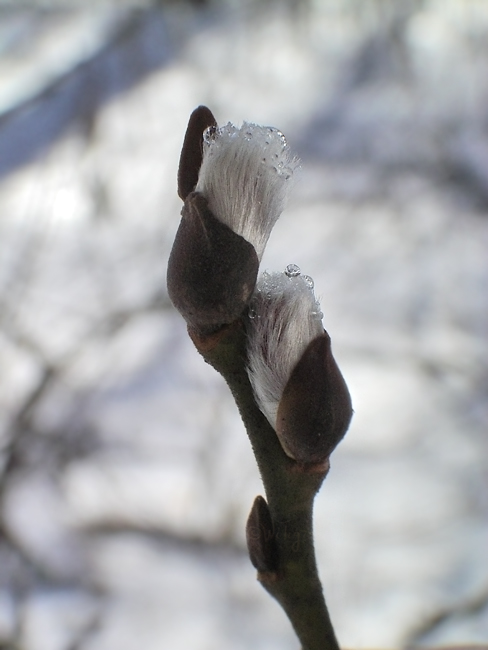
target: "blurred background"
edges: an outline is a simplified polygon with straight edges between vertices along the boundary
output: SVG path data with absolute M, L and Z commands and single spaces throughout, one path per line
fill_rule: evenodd
M 341 644 L 349 648 L 488 643 L 488 7 L 485 0 L 199 0 L 149 4 L 65 3 L 2 3 L 0 11 L 0 648 L 7 650 L 246 650 L 293 650 L 298 646 L 286 617 L 256 581 L 244 544 L 244 526 L 253 498 L 263 490 L 245 433 L 224 381 L 198 356 L 166 294 L 165 272 L 182 205 L 176 194 L 176 166 L 189 114 L 199 103 L 208 105 L 220 123 L 249 121 L 280 127 L 302 162 L 289 206 L 273 231 L 261 268 L 276 271 L 293 262 L 314 279 L 338 362 L 350 386 L 356 411 L 352 427 L 332 459 L 332 468 L 316 501 L 316 547 L 326 596 Z

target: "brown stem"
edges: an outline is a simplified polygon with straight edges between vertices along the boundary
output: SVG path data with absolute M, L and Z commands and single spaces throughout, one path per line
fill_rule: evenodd
M 294 628 L 304 650 L 338 650 L 339 648 L 330 619 L 316 565 L 313 537 L 313 501 L 328 471 L 328 462 L 322 465 L 312 466 L 300 465 L 285 454 L 273 429 L 256 405 L 246 370 L 245 333 L 239 321 L 212 336 L 202 339 L 194 332 L 189 331 L 192 339 L 206 361 L 222 375 L 231 389 L 247 431 L 263 481 L 274 532 L 276 555 L 276 566 L 271 570 L 258 571 L 258 578 L 263 586 L 282 606 Z

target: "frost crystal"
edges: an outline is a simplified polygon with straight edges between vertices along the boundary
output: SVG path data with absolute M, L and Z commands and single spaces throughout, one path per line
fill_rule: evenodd
M 253 245 L 260 260 L 272 229 L 285 205 L 291 178 L 299 163 L 297 158 L 293 156 L 283 134 L 277 128 L 260 126 L 250 123 L 244 123 L 240 129 L 230 123 L 220 128 L 211 127 L 204 132 L 203 160 L 200 170 L 196 191 L 201 192 L 207 199 L 211 210 L 216 217 Z
M 259 407 L 270 423 L 275 429 L 278 408 L 284 389 L 292 371 L 310 342 L 323 333 L 322 318 L 323 314 L 311 288 L 309 276 L 289 275 L 286 270 L 284 273 L 264 273 L 258 283 L 250 307 L 253 315 L 248 328 L 248 374 Z

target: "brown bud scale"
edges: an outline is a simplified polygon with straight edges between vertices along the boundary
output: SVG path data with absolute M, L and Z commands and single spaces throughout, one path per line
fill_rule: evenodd
M 259 263 L 254 247 L 242 237 L 234 232 L 213 215 L 204 196 L 196 191 L 187 196 L 182 212 L 182 218 L 168 262 L 167 280 L 168 292 L 173 303 L 191 327 L 206 332 L 214 330 L 239 318 L 249 301 L 255 286 Z
M 346 384 L 332 354 L 330 336 L 325 332 L 312 340 L 293 370 L 283 392 L 278 409 L 276 425 L 276 432 L 286 453 L 300 463 L 309 464 L 321 463 L 326 460 L 347 431 L 352 415 L 351 398 Z
M 192 113 L 190 117 L 185 136 L 180 157 L 178 172 L 178 194 L 183 201 L 194 190 L 198 181 L 199 171 L 202 163 L 203 153 L 203 134 L 207 127 L 218 125 L 211 111 L 206 106 L 199 106 Z

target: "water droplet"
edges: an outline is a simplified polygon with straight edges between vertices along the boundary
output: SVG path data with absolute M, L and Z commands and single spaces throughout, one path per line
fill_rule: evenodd
M 286 267 L 285 272 L 285 274 L 289 277 L 295 277 L 299 276 L 301 272 L 299 267 L 295 264 L 290 264 Z
M 212 143 L 216 140 L 217 130 L 217 126 L 213 125 L 205 129 L 204 133 L 203 134 L 203 139 L 205 143 L 210 145 Z
M 313 290 L 314 288 L 314 282 L 312 278 L 308 275 L 303 275 L 302 278 L 305 282 L 307 286 L 310 290 Z

